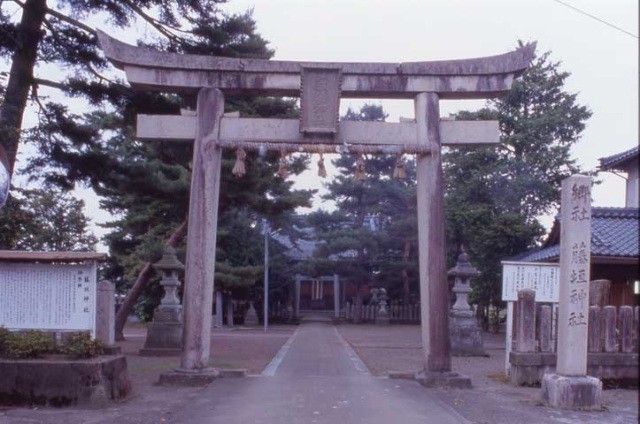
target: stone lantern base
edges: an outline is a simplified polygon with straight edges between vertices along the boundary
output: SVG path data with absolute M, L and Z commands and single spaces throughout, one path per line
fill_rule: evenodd
M 153 322 L 148 325 L 147 332 L 147 336 L 144 347 L 139 352 L 141 356 L 180 356 L 182 349 L 183 325 L 181 307 L 168 309 L 161 309 L 161 306 L 154 314 Z
M 249 307 L 245 315 L 244 320 L 244 326 L 258 326 L 259 324 L 259 320 L 254 306 L 254 302 L 250 300 L 249 305 Z
M 458 311 L 451 311 L 449 321 L 449 331 L 451 343 L 451 354 L 455 356 L 486 356 L 483 345 L 482 333 L 481 329 L 471 311 L 467 313 L 462 313 Z

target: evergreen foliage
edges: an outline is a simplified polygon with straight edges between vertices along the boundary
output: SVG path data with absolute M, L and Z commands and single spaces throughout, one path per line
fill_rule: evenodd
M 327 186 L 330 193 L 324 197 L 335 201 L 337 210 L 330 213 L 323 210 L 309 215 L 308 220 L 316 229 L 316 238 L 324 242 L 317 250 L 312 266 L 316 275 L 337 272 L 342 279 L 355 284 L 359 288 L 355 303 L 359 306 L 361 302 L 361 288 L 365 285 L 386 287 L 394 298 L 401 297 L 408 302 L 410 287 L 417 293 L 417 266 L 414 246 L 417 235 L 415 215 L 415 164 L 411 159 L 406 162 L 407 179 L 392 179 L 398 157 L 388 155 L 366 155 L 365 160 L 365 180 L 354 179 L 356 156 L 344 155 L 333 161 L 339 173 Z M 380 105 L 365 104 L 358 113 L 349 109 L 342 120 L 371 121 L 383 122 L 387 117 Z
M 83 212 L 84 204 L 83 200 L 76 199 L 64 192 L 38 189 L 14 189 L 5 207 L 0 210 L 0 249 L 13 250 L 52 251 L 95 251 L 95 246 L 98 240 L 88 229 L 89 220 Z
M 561 70 L 561 64 L 551 60 L 549 51 L 536 58 L 529 69 L 513 83 L 512 89 L 505 97 L 490 101 L 485 108 L 476 112 L 459 112 L 456 119 L 499 119 L 501 135 L 500 145 L 482 148 L 451 150 L 443 156 L 446 192 L 445 203 L 450 266 L 454 264 L 462 244 L 470 255 L 473 263 L 482 273 L 473 283 L 474 290 L 471 300 L 485 307 L 489 305 L 501 306 L 501 266 L 500 261 L 534 247 L 545 231 L 538 218 L 557 209 L 560 196 L 560 186 L 563 179 L 580 170 L 571 156 L 571 148 L 579 139 L 591 112 L 577 102 L 577 94 L 565 92 L 564 85 L 570 74 Z
M 38 14 L 40 20 L 29 19 L 28 25 L 17 22 L 8 2 L 3 3 L 0 16 L 0 55 L 12 61 L 12 68 L 0 114 L 0 129 L 8 136 L 1 140 L 13 162 L 21 128 L 14 111 L 24 112 L 28 93 L 39 111 L 39 121 L 34 128 L 22 130 L 23 138 L 34 146 L 36 154 L 29 158 L 25 171 L 47 188 L 58 187 L 68 191 L 78 184 L 90 186 L 101 198 L 101 207 L 109 211 L 116 220 L 106 225 L 110 233 L 105 237 L 112 256 L 104 277 L 116 282 L 119 291 L 126 291 L 135 281 L 143 286 L 152 276 L 150 264 L 159 259 L 166 241 L 178 246 L 178 255 L 185 255 L 180 244 L 187 215 L 192 146 L 158 141 L 142 143 L 133 139 L 136 114 L 179 114 L 181 109 L 195 108 L 195 96 L 134 92 L 114 74 L 98 46 L 95 31 L 88 22 L 100 21 L 112 28 L 125 30 L 142 23 L 155 32 L 155 37 L 141 44 L 165 51 L 235 57 L 269 58 L 274 53 L 257 31 L 250 13 L 228 15 L 220 9 L 221 0 L 197 0 L 185 2 L 158 0 L 93 1 L 79 0 L 49 4 L 44 0 L 27 0 L 18 4 L 23 16 Z M 291 190 L 292 183 L 276 176 L 278 154 L 270 152 L 262 161 L 251 152 L 247 159 L 247 175 L 241 178 L 230 176 L 235 154 L 229 151 L 224 153 L 220 197 L 221 234 L 245 210 L 256 216 L 275 217 L 296 207 L 308 205 L 310 192 Z M 238 110 L 244 116 L 297 117 L 295 101 L 288 99 L 226 98 L 226 111 Z M 247 268 L 261 263 L 261 254 L 253 257 L 254 263 L 235 262 L 231 249 L 252 249 L 251 238 L 222 237 L 217 241 L 223 274 L 234 275 L 249 285 L 254 284 L 257 268 L 249 274 Z M 159 298 L 158 285 L 152 285 L 142 308 L 148 315 Z M 91 112 L 76 114 L 70 108 L 70 98 L 78 99 L 90 107 Z M 300 173 L 306 165 L 305 156 L 291 160 L 290 172 Z M 25 60 L 25 51 L 31 48 L 37 53 L 32 60 Z M 15 78 L 14 67 L 19 67 L 27 78 Z M 232 281 L 221 276 L 220 286 L 232 287 Z M 46 72 L 54 65 L 58 67 L 55 73 Z

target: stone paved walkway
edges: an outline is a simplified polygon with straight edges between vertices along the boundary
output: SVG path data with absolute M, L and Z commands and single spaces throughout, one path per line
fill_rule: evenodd
M 446 424 L 451 423 L 463 423 L 467 421 L 442 403 L 426 394 L 423 388 L 414 382 L 373 378 L 331 325 L 323 324 L 305 324 L 300 326 L 288 351 L 277 368 L 274 376 L 231 380 L 212 384 L 190 403 L 189 407 L 171 415 L 171 423 L 333 423 L 401 423 L 405 424 L 422 423 Z

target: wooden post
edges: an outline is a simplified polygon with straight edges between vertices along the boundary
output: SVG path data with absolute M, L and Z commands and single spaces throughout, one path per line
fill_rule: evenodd
M 512 350 L 513 340 L 513 332 L 514 310 L 514 302 L 510 300 L 507 304 L 507 317 L 506 321 L 505 342 L 505 373 L 510 376 L 510 366 L 509 355 Z
M 216 245 L 216 239 L 221 160 L 221 150 L 216 145 L 219 122 L 224 110 L 224 96 L 220 90 L 211 88 L 201 88 L 198 94 L 197 105 L 197 130 L 193 156 L 191 189 L 190 195 L 185 282 L 183 301 L 184 309 L 184 332 L 183 341 L 184 345 L 181 358 L 181 369 L 185 371 L 202 371 L 208 367 L 210 352 L 211 323 Z

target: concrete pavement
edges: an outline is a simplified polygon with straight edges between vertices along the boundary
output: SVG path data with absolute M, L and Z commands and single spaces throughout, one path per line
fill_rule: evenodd
M 330 324 L 311 323 L 300 326 L 273 377 L 257 377 L 216 382 L 204 390 L 184 408 L 171 414 L 169 423 L 256 423 L 387 423 L 394 422 L 407 424 L 420 423 L 465 423 L 469 422 L 447 406 L 427 394 L 416 382 L 373 378 Z

